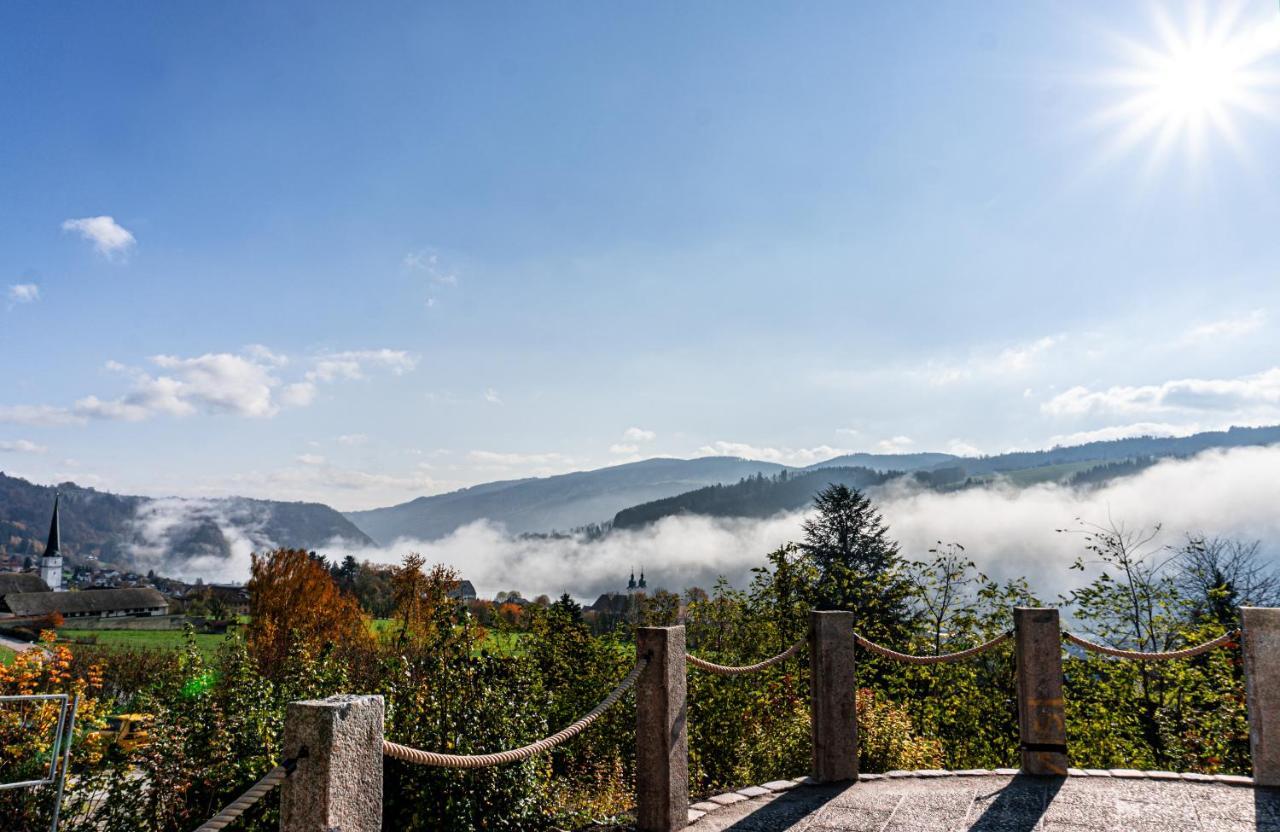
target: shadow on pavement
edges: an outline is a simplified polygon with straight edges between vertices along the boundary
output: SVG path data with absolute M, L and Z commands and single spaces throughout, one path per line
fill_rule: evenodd
M 1065 781 L 1065 777 L 1034 776 L 1018 774 L 1003 787 L 990 793 L 979 790 L 973 807 L 983 812 L 969 826 L 969 832 L 1030 832 L 1037 826 Z

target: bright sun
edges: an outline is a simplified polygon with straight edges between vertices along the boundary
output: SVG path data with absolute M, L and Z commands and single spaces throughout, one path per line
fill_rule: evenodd
M 1155 17 L 1160 46 L 1143 45 L 1130 40 L 1121 40 L 1127 66 L 1104 75 L 1106 84 L 1124 91 L 1121 101 L 1100 115 L 1100 121 L 1119 131 L 1113 151 L 1128 151 L 1148 144 L 1152 162 L 1161 162 L 1176 151 L 1185 150 L 1193 161 L 1203 156 L 1211 141 L 1224 141 L 1242 156 L 1245 149 L 1240 136 L 1239 121 L 1245 116 L 1276 119 L 1278 105 L 1273 93 L 1280 89 L 1280 75 L 1276 58 L 1280 56 L 1280 20 L 1243 25 L 1237 13 L 1220 6 L 1210 7 L 1219 15 L 1211 20 L 1198 5 L 1184 26 L 1176 24 L 1164 13 Z

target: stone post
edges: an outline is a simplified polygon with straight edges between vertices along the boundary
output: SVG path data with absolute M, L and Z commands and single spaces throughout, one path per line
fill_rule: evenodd
M 282 784 L 280 832 L 380 832 L 382 824 L 383 772 L 383 697 L 340 695 L 319 700 L 289 702 L 286 712 L 283 759 L 297 758 L 297 769 Z
M 812 611 L 810 616 L 812 776 L 818 783 L 858 780 L 858 754 L 856 708 L 857 686 L 855 668 L 854 614 L 846 611 Z
M 686 647 L 684 626 L 667 627 L 642 627 L 637 629 L 637 658 L 649 660 L 636 682 L 636 746 L 637 832 L 670 832 L 688 826 L 688 765 L 686 687 Z
M 1068 767 L 1063 690 L 1062 650 L 1059 611 L 1054 608 L 1014 608 L 1018 712 L 1021 748 L 1021 769 L 1025 774 L 1066 776 Z
M 1242 607 L 1241 612 L 1243 665 L 1245 681 L 1254 783 L 1260 786 L 1280 786 L 1280 608 Z

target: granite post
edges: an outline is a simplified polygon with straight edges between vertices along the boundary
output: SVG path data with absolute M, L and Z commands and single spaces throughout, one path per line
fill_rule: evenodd
M 1056 608 L 1014 608 L 1018 712 L 1021 749 L 1021 769 L 1025 774 L 1066 776 L 1068 767 L 1063 689 L 1062 648 L 1059 614 Z
M 1241 607 L 1243 665 L 1247 701 L 1251 756 L 1255 784 L 1261 786 L 1280 786 L 1280 608 Z
M 637 658 L 649 662 L 636 681 L 636 746 L 637 832 L 670 832 L 688 826 L 688 769 L 685 630 L 683 626 L 667 627 L 642 627 L 637 629 Z
M 297 759 L 296 770 L 282 783 L 280 832 L 380 832 L 382 825 L 383 773 L 383 698 L 379 696 L 338 695 L 319 700 L 297 701 L 288 703 L 285 722 L 283 759 Z
M 858 753 L 856 709 L 857 684 L 855 666 L 854 614 L 846 611 L 810 611 L 811 687 L 812 776 L 818 783 L 858 780 Z

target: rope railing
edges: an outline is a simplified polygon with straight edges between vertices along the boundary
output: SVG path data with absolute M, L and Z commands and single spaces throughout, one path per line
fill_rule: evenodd
M 1062 633 L 1064 639 L 1088 651 L 1119 658 L 1140 661 L 1160 661 L 1190 658 L 1228 644 L 1239 638 L 1241 630 L 1235 629 L 1213 639 L 1181 650 L 1152 652 L 1125 650 L 1095 643 L 1066 631 Z
M 237 819 L 246 811 L 258 802 L 289 776 L 296 766 L 296 760 L 289 760 L 272 769 L 256 783 L 223 809 L 195 830 L 195 832 L 217 832 Z
M 855 632 L 854 637 L 857 644 L 870 652 L 892 660 L 908 664 L 927 665 L 958 662 L 991 650 L 1013 636 L 1013 631 L 1009 630 L 988 641 L 970 648 L 947 654 L 929 655 L 917 655 L 902 653 L 875 643 Z
M 692 654 L 686 654 L 687 664 L 715 675 L 730 676 L 756 672 L 787 660 L 797 654 L 807 644 L 807 638 L 802 638 L 781 653 L 757 663 L 743 666 L 729 666 L 717 664 L 698 657 Z
M 386 740 L 382 742 L 384 755 L 412 763 L 436 767 L 464 769 L 482 768 L 522 761 L 557 746 L 582 732 L 618 701 L 634 684 L 648 663 L 648 659 L 640 659 L 624 679 L 589 713 L 559 732 L 536 742 L 519 748 L 495 753 L 475 755 L 457 755 L 426 751 Z

